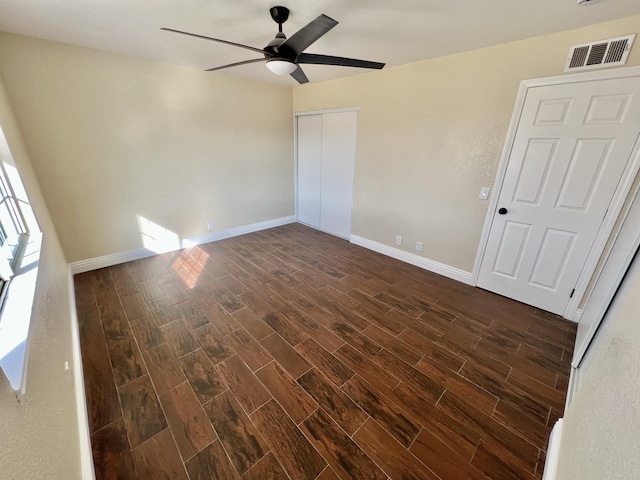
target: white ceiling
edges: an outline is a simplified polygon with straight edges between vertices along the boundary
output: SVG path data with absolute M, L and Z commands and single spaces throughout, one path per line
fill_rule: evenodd
M 270 19 L 269 8 L 279 3 L 291 9 L 290 19 L 283 26 L 288 37 L 323 12 L 341 23 L 309 48 L 307 52 L 352 57 L 384 62 L 392 66 L 593 24 L 640 13 L 640 0 L 602 0 L 589 6 L 577 6 L 576 0 L 374 0 L 87 0 L 0 0 L 0 30 L 35 37 L 204 69 L 257 57 L 247 50 L 163 31 L 159 27 L 167 27 L 215 37 L 262 48 L 276 35 L 277 25 Z M 278 77 L 268 72 L 261 62 L 209 74 L 234 75 L 287 85 L 297 85 L 290 77 Z M 311 82 L 357 74 L 364 70 L 341 67 L 308 65 L 304 69 Z

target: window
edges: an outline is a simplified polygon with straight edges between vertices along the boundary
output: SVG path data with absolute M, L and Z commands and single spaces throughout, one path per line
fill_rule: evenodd
M 17 203 L 16 196 L 7 180 L 7 175 L 5 169 L 0 164 L 0 311 L 4 303 L 8 285 L 26 245 L 28 240 L 28 231 L 25 225 L 25 222 Z
M 20 394 L 26 393 L 26 384 L 28 341 L 32 318 L 42 237 L 39 226 L 15 163 L 6 138 L 0 126 L 0 310 L 0 368 L 13 390 Z

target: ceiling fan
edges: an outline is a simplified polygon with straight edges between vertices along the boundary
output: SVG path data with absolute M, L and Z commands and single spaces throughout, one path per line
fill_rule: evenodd
M 301 84 L 308 83 L 308 79 L 300 66 L 302 64 L 313 64 L 330 65 L 376 69 L 382 69 L 386 64 L 381 63 L 342 57 L 304 53 L 307 48 L 339 23 L 335 20 L 323 14 L 302 28 L 288 39 L 282 31 L 282 25 L 289 18 L 289 9 L 282 6 L 275 6 L 270 9 L 270 13 L 273 20 L 278 23 L 279 29 L 274 39 L 262 49 L 229 41 L 177 30 L 169 28 L 161 28 L 163 30 L 222 43 L 246 49 L 262 54 L 263 58 L 252 59 L 212 68 L 205 71 L 214 71 L 242 65 L 266 61 L 267 68 L 272 72 L 278 75 L 290 75 Z

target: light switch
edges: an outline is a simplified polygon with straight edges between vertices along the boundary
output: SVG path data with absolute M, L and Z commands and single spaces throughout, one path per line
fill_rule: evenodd
M 481 190 L 479 197 L 479 198 L 483 200 L 487 200 L 489 196 L 490 188 L 488 187 L 482 187 Z

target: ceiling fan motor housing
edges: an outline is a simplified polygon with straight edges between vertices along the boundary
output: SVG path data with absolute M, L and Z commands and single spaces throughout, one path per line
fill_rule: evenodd
M 270 9 L 270 13 L 273 20 L 281 26 L 281 25 L 287 21 L 290 12 L 288 8 L 283 6 L 275 6 Z

